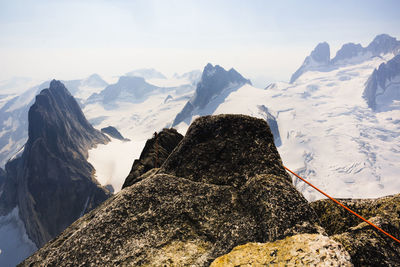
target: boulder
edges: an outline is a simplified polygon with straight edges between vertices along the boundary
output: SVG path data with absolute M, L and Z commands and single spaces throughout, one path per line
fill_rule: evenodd
M 135 160 L 132 167 L 130 172 L 125 181 L 122 187 L 123 188 L 127 187 L 139 181 L 138 178 L 145 173 L 154 168 L 159 168 L 164 162 L 170 154 L 183 138 L 184 137 L 173 128 L 169 129 L 164 128 L 160 133 L 155 133 L 153 137 L 147 141 L 141 154 L 139 158 Z
M 400 261 L 400 244 L 385 235 L 327 199 L 310 203 L 319 216 L 321 224 L 332 238 L 342 244 L 351 257 L 353 263 L 357 266 L 397 266 Z M 344 199 L 338 200 L 362 216 L 397 238 L 400 239 L 400 194 L 376 199 Z
M 236 247 L 229 253 L 220 257 L 213 261 L 210 267 L 227 266 L 241 266 L 245 267 L 260 266 L 345 266 L 354 266 L 351 262 L 349 254 L 344 250 L 341 244 L 326 236 L 315 234 L 301 234 L 284 238 L 285 239 L 267 243 L 250 243 Z

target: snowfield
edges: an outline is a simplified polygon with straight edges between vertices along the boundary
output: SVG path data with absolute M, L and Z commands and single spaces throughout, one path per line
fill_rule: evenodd
M 163 88 L 147 97 L 138 103 L 122 102 L 115 103 L 110 110 L 100 103 L 89 104 L 84 107 L 83 111 L 87 119 L 99 130 L 108 126 L 112 126 L 118 129 L 124 137 L 132 141 L 125 142 L 114 139 L 108 145 L 99 145 L 95 148 L 89 151 L 89 156 L 88 161 L 93 165 L 96 170 L 96 178 L 102 186 L 112 185 L 114 192 L 120 191 L 125 179 L 128 175 L 131 169 L 134 160 L 138 159 L 147 139 L 151 138 L 154 132 L 170 127 L 174 118 L 193 94 L 195 87 L 186 84 L 175 87 Z M 164 84 L 173 84 L 174 80 L 170 81 L 165 79 Z
M 306 178 L 315 185 L 335 197 L 340 198 L 366 198 L 377 197 L 400 192 L 400 164 L 400 110 L 376 113 L 367 107 L 366 101 L 362 97 L 365 82 L 376 67 L 385 60 L 375 58 L 363 63 L 341 68 L 327 72 L 308 72 L 302 75 L 294 85 L 281 83 L 266 90 L 257 89 L 247 85 L 234 92 L 226 98 L 225 102 L 218 107 L 214 114 L 227 113 L 240 113 L 260 117 L 258 105 L 266 105 L 277 120 L 283 144 L 278 148 L 284 164 L 289 168 Z M 305 196 L 309 201 L 324 197 L 313 189 L 295 178 L 294 184 Z
M 245 114 L 265 119 L 267 117 L 262 107 L 267 107 L 270 113 L 276 117 L 283 144 L 278 148 L 284 164 L 307 179 L 318 187 L 337 198 L 372 198 L 400 192 L 400 163 L 400 110 L 376 113 L 369 108 L 362 97 L 365 83 L 375 68 L 390 58 L 380 58 L 376 57 L 360 64 L 345 66 L 326 72 L 310 71 L 300 76 L 294 84 L 282 83 L 273 84 L 264 90 L 247 85 L 227 91 L 211 100 L 209 104 L 197 114 L 201 115 L 230 113 L 237 114 Z M 109 180 L 101 177 L 108 173 L 121 173 L 120 177 L 110 175 L 113 186 L 121 185 L 131 168 L 131 164 L 97 163 L 98 154 L 104 154 L 103 160 L 107 160 L 106 155 L 114 155 L 109 161 L 124 160 L 125 149 L 132 149 L 131 153 L 138 156 L 128 159 L 132 162 L 138 157 L 145 142 L 154 132 L 170 125 L 174 118 L 191 96 L 192 91 L 181 94 L 176 91 L 153 95 L 141 103 L 131 104 L 122 102 L 116 110 L 106 110 L 99 105 L 89 105 L 83 110 L 89 119 L 101 114 L 103 119 L 97 126 L 98 128 L 110 125 L 117 127 L 124 136 L 133 140 L 132 148 L 127 148 L 129 143 L 120 147 L 114 143 L 91 150 L 89 160 L 96 168 L 100 182 L 105 185 Z M 294 184 L 310 201 L 322 198 L 321 194 L 294 178 Z M 192 120 L 181 123 L 175 128 L 184 135 L 189 125 L 199 115 L 193 114 Z M 123 170 L 115 170 L 115 168 L 126 168 Z
M 99 144 L 96 148 L 89 151 L 88 162 L 92 164 L 96 171 L 95 177 L 100 184 L 104 186 L 108 186 L 107 189 L 111 185 L 114 193 L 119 192 L 121 189 L 125 179 L 128 175 L 131 169 L 134 159 L 138 159 L 145 144 L 145 140 L 124 142 L 114 138 L 110 138 L 112 141 L 106 145 Z

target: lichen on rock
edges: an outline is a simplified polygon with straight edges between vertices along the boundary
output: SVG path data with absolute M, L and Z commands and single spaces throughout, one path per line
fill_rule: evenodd
M 349 253 L 355 266 L 398 266 L 400 262 L 400 245 L 390 238 L 335 204 L 328 200 L 319 200 L 310 204 L 319 216 L 321 224 L 332 238 L 343 244 L 344 247 Z M 400 238 L 400 194 L 374 199 L 340 199 L 339 201 L 395 237 Z
M 353 266 L 350 260 L 350 256 L 343 248 L 341 244 L 326 236 L 318 234 L 300 234 L 284 238 L 285 239 L 267 243 L 250 243 L 236 247 L 229 253 L 220 257 L 213 261 L 210 267 L 231 266 L 251 267 L 264 266 Z

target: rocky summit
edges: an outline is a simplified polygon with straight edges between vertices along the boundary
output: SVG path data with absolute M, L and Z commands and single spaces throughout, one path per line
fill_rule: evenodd
M 139 265 L 166 266 L 208 266 L 214 259 L 229 252 L 236 246 L 252 242 L 267 242 L 299 234 L 317 234 L 321 231 L 316 214 L 303 197 L 292 185 L 290 177 L 286 174 L 273 141 L 273 137 L 267 123 L 263 120 L 241 115 L 202 116 L 190 126 L 186 135 L 159 169 L 153 169 L 142 178 L 106 201 L 102 205 L 76 221 L 60 235 L 22 263 L 21 266 L 135 266 Z
M 189 128 L 185 136 L 165 159 L 161 166 L 149 165 L 147 173 L 140 168 L 135 169 L 136 175 L 125 188 L 98 207 L 75 222 L 60 235 L 23 262 L 20 266 L 219 266 L 263 266 L 267 265 L 292 266 L 398 266 L 400 252 L 398 244 L 377 232 L 369 226 L 326 200 L 308 203 L 294 187 L 290 178 L 285 171 L 275 146 L 272 134 L 266 121 L 242 115 L 219 115 L 201 117 L 195 120 Z M 394 236 L 399 236 L 399 195 L 374 200 L 340 200 Z M 151 162 L 155 142 L 164 134 L 170 138 L 170 130 L 165 129 L 148 141 L 142 155 Z

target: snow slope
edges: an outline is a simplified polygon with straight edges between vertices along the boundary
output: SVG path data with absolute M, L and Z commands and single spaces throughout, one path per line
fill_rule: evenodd
M 282 140 L 282 145 L 278 149 L 285 165 L 308 179 L 317 186 L 336 197 L 346 197 L 358 198 L 377 197 L 400 192 L 400 180 L 398 176 L 400 170 L 400 111 L 374 113 L 367 105 L 362 96 L 364 84 L 373 71 L 385 59 L 375 58 L 361 64 L 344 67 L 328 72 L 305 72 L 294 85 L 288 85 L 281 84 L 266 90 L 257 89 L 247 85 L 232 93 L 218 108 L 213 114 L 226 113 L 240 113 L 260 117 L 258 106 L 264 104 L 277 119 Z M 321 198 L 320 194 L 295 179 L 295 184 L 309 200 Z
M 384 57 L 375 57 L 359 64 L 343 66 L 329 71 L 309 71 L 302 74 L 294 84 L 282 83 L 273 84 L 265 89 L 259 89 L 247 84 L 239 88 L 232 88 L 213 98 L 198 115 L 230 113 L 243 114 L 268 119 L 265 107 L 277 120 L 282 143 L 278 148 L 284 164 L 333 196 L 340 198 L 358 198 L 377 197 L 400 192 L 400 180 L 398 176 L 400 170 L 400 110 L 377 113 L 370 109 L 362 96 L 365 84 L 375 68 L 394 55 L 388 55 Z M 87 117 L 95 119 L 101 113 L 103 117 L 97 127 L 116 126 L 124 135 L 132 140 L 142 142 L 151 137 L 152 133 L 170 125 L 174 117 L 181 109 L 194 92 L 190 90 L 184 93 L 172 90 L 158 94 L 154 94 L 144 101 L 136 104 L 120 103 L 119 108 L 115 110 L 105 110 L 99 105 L 88 105 L 84 111 Z M 298 189 L 310 200 L 319 199 L 321 195 L 295 178 L 294 182 Z M 175 126 L 180 133 L 185 134 L 189 124 L 198 116 L 194 116 Z M 122 175 L 118 177 L 113 175 L 113 184 L 121 184 L 126 176 Z M 119 155 L 118 145 L 103 154 Z M 101 165 L 92 157 L 90 162 L 97 168 Z M 128 173 L 130 168 L 128 163 L 125 170 L 117 173 Z M 138 145 L 135 152 L 138 158 L 141 149 Z M 105 169 L 99 172 L 106 173 Z M 90 152 L 95 155 L 95 150 Z
M 138 159 L 145 144 L 146 140 L 134 141 L 125 142 L 114 138 L 109 138 L 113 141 L 105 145 L 101 144 L 89 151 L 88 163 L 89 161 L 96 170 L 95 177 L 100 184 L 106 186 L 109 190 L 112 185 L 112 191 L 115 193 L 121 190 L 124 180 L 128 175 L 132 166 L 134 159 Z

